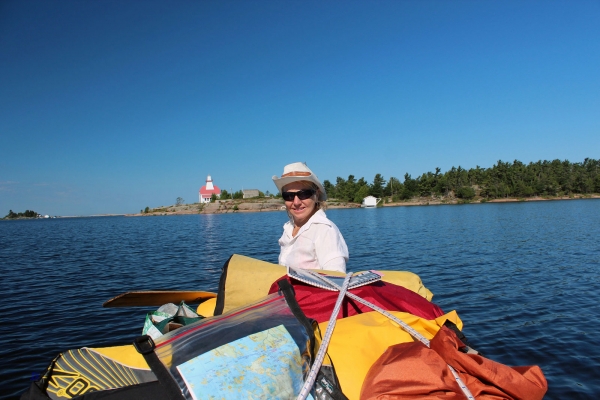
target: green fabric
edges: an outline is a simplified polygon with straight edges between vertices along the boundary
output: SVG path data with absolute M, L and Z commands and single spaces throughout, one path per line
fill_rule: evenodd
M 144 335 L 148 335 L 155 339 L 163 335 L 168 332 L 169 324 L 172 323 L 180 324 L 185 326 L 204 318 L 196 313 L 196 312 L 182 301 L 178 307 L 176 312 L 172 314 L 164 311 L 158 311 L 170 305 L 163 306 L 158 310 L 147 313 L 142 333 Z

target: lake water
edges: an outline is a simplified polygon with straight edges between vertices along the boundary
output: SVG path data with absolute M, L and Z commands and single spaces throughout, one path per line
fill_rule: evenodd
M 548 399 L 584 399 L 600 397 L 600 336 L 597 332 L 600 312 L 600 199 L 517 203 L 332 210 L 326 212 L 342 231 L 350 250 L 349 270 L 380 269 L 407 270 L 417 273 L 435 296 L 433 300 L 446 312 L 456 309 L 465 325 L 464 332 L 476 348 L 492 359 L 508 365 L 540 365 L 549 383 Z M 128 343 L 141 332 L 146 308 L 102 309 L 102 302 L 125 291 L 159 289 L 216 291 L 221 267 L 231 254 L 236 253 L 276 263 L 279 249 L 277 243 L 286 217 L 283 212 L 131 218 L 111 217 L 9 221 L 0 221 L 0 271 L 1 281 L 0 366 L 1 398 L 13 398 L 28 387 L 33 376 L 42 372 L 57 353 L 72 348 Z

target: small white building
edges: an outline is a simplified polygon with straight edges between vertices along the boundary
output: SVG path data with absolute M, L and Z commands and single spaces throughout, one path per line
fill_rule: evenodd
M 376 207 L 379 202 L 380 200 L 381 202 L 381 198 L 377 198 L 373 196 L 368 196 L 364 198 L 362 202 L 361 207 L 366 208 L 372 208 Z
M 209 174 L 206 179 L 206 184 L 200 188 L 199 193 L 199 203 L 209 203 L 213 194 L 215 194 L 217 198 L 220 198 L 221 191 L 219 187 L 213 184 L 212 178 Z

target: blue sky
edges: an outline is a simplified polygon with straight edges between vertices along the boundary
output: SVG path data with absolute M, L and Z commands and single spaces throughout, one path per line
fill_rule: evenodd
M 147 1 L 18 1 L 0 1 L 0 216 L 29 209 L 52 215 L 83 215 L 138 212 L 141 208 L 172 204 L 178 196 L 194 203 L 208 173 L 220 188 L 237 190 L 248 188 L 276 192 L 270 176 L 281 174 L 285 164 L 304 160 L 323 181 L 354 175 L 371 181 L 376 173 L 397 177 L 453 167 L 490 167 L 499 160 L 529 162 L 538 160 L 600 158 L 600 2 L 596 1 Z

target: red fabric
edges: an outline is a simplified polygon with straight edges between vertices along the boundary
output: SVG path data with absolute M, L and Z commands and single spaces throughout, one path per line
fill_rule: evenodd
M 354 294 L 388 311 L 402 311 L 430 320 L 434 319 L 444 314 L 441 308 L 415 293 L 403 287 L 386 282 L 380 281 L 364 286 L 349 291 Z M 278 291 L 277 281 L 284 279 L 290 281 L 295 291 L 296 299 L 305 315 L 319 322 L 328 321 L 331 314 L 339 293 L 311 286 L 285 276 L 272 284 L 268 294 Z M 342 305 L 341 312 L 338 319 L 366 312 L 374 311 L 369 307 L 365 306 L 346 297 Z
M 363 383 L 360 400 L 373 399 L 381 400 L 389 399 L 464 399 L 464 395 L 446 364 L 452 365 L 475 398 L 485 400 L 512 399 L 541 400 L 547 390 L 547 382 L 539 366 L 509 367 L 478 355 L 461 353 L 458 348 L 465 346 L 450 329 L 443 327 L 432 340 L 430 349 L 420 342 L 404 343 L 389 347 L 386 351 L 371 367 Z

